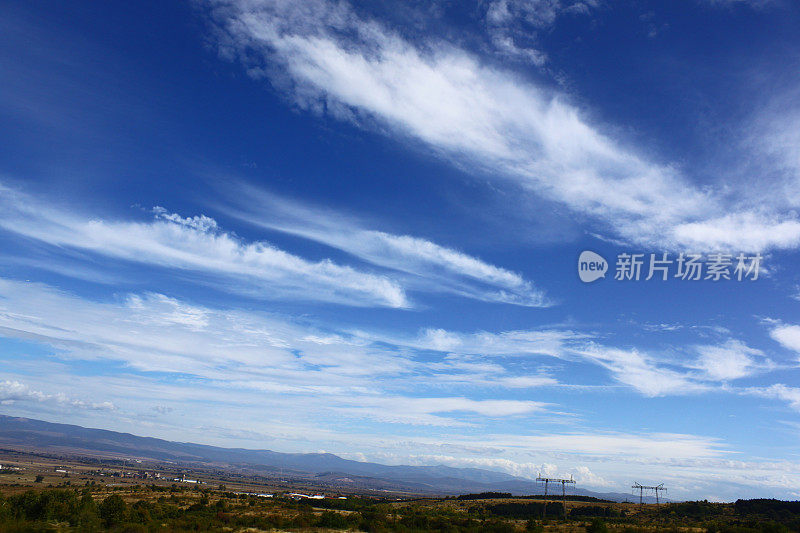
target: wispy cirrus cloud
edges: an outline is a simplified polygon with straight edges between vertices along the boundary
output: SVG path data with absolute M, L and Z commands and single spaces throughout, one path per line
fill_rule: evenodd
M 205 379 L 273 381 L 284 386 L 320 386 L 335 383 L 347 386 L 371 376 L 401 374 L 411 368 L 408 356 L 397 352 L 375 350 L 359 339 L 309 327 L 272 315 L 211 308 L 192 304 L 157 293 L 131 294 L 104 302 L 93 301 L 40 284 L 0 280 L 0 327 L 4 336 L 30 339 L 54 346 L 79 359 L 115 361 L 142 371 L 183 373 Z M 329 342 L 319 342 L 318 338 L 328 338 Z
M 487 332 L 466 333 L 450 331 L 439 328 L 426 328 L 414 339 L 399 341 L 419 349 L 434 350 L 443 352 L 486 356 L 543 355 L 554 357 L 563 357 L 569 345 L 573 345 L 578 341 L 592 337 L 592 335 L 576 331 L 561 329 L 520 330 L 495 333 Z
M 552 305 L 544 292 L 519 274 L 425 239 L 362 228 L 355 220 L 333 213 L 328 215 L 251 188 L 247 194 L 258 203 L 225 211 L 258 226 L 317 241 L 346 252 L 373 265 L 368 271 L 328 260 L 310 261 L 263 241 L 248 242 L 232 233 L 223 230 L 213 218 L 203 215 L 185 217 L 159 206 L 153 208 L 153 220 L 144 222 L 106 220 L 61 209 L 9 188 L 0 188 L 0 204 L 5 209 L 0 216 L 0 226 L 7 231 L 58 247 L 65 247 L 154 267 L 209 274 L 217 287 L 261 298 L 323 301 L 349 305 L 403 308 L 414 307 L 407 291 L 447 293 L 478 300 L 534 307 Z M 69 275 L 100 280 L 100 273 L 81 274 L 80 267 L 60 261 L 39 261 L 36 265 Z M 272 216 L 258 215 L 257 206 L 261 208 Z
M 572 431 L 541 430 L 535 434 L 496 432 L 484 434 L 463 431 L 463 424 L 446 416 L 440 421 L 441 409 L 456 408 L 467 414 L 470 404 L 456 397 L 440 405 L 413 407 L 423 415 L 410 424 L 411 412 L 405 414 L 404 425 L 410 432 L 366 432 L 312 422 L 304 415 L 326 402 L 300 402 L 295 395 L 283 404 L 280 399 L 206 386 L 201 389 L 184 381 L 160 383 L 148 375 L 78 376 L 63 372 L 31 378 L 31 382 L 52 381 L 51 388 L 79 388 L 86 396 L 112 396 L 115 403 L 119 397 L 126 409 L 116 409 L 114 419 L 102 412 L 82 410 L 90 420 L 106 420 L 106 426 L 125 431 L 131 429 L 116 418 L 120 411 L 142 432 L 173 440 L 200 440 L 219 445 L 306 451 L 311 444 L 309 435 L 314 434 L 313 447 L 349 458 L 392 464 L 405 464 L 487 468 L 529 478 L 539 473 L 572 475 L 589 488 L 601 488 L 607 485 L 626 486 L 631 476 L 658 477 L 676 487 L 683 487 L 687 497 L 713 490 L 713 484 L 725 479 L 727 490 L 720 495 L 732 498 L 795 487 L 800 465 L 786 461 L 743 460 L 726 439 L 686 433 L 640 432 L 616 432 L 578 428 Z M 404 405 L 405 397 L 396 397 L 374 407 L 384 419 L 403 416 L 395 404 Z M 348 414 L 344 411 L 335 411 L 339 418 L 369 418 L 369 412 Z M 492 417 L 500 414 L 488 404 L 476 407 Z M 436 432 L 415 431 L 429 423 L 440 427 Z M 264 402 L 268 401 L 275 416 L 264 416 Z M 236 421 L 244 417 L 251 421 L 243 431 Z M 282 419 L 285 410 L 296 413 L 291 419 Z M 44 389 L 46 385 L 37 385 L 28 389 Z M 25 402 L 18 402 L 15 408 L 22 409 Z
M 600 3 L 598 0 L 493 0 L 487 3 L 485 18 L 488 34 L 498 53 L 512 58 L 526 61 L 538 66 L 544 66 L 547 61 L 547 54 L 537 45 L 537 33 L 554 25 L 559 16 L 581 14 L 585 14 L 598 7 Z
M 502 333 L 462 333 L 430 328 L 402 341 L 400 335 L 355 333 L 324 328 L 265 313 L 209 308 L 157 294 L 126 295 L 107 301 L 94 301 L 38 284 L 0 280 L 0 335 L 54 347 L 59 363 L 34 361 L 27 377 L 6 374 L 1 396 L 19 409 L 39 405 L 67 406 L 41 390 L 63 390 L 70 401 L 81 390 L 83 413 L 110 403 L 125 418 L 148 423 L 163 437 L 179 438 L 169 421 L 181 417 L 181 431 L 203 436 L 221 444 L 240 443 L 235 422 L 210 434 L 206 426 L 209 412 L 220 420 L 240 420 L 252 414 L 251 430 L 271 437 L 252 437 L 253 443 L 278 442 L 307 450 L 310 431 L 335 451 L 396 452 L 402 464 L 452 453 L 448 463 L 465 466 L 489 455 L 509 462 L 487 465 L 524 476 L 546 462 L 561 461 L 567 469 L 586 464 L 602 479 L 615 479 L 608 465 L 622 463 L 649 473 L 655 464 L 669 465 L 677 479 L 699 479 L 710 473 L 732 480 L 743 467 L 726 459 L 729 450 L 721 441 L 692 435 L 615 433 L 598 430 L 509 434 L 486 432 L 493 424 L 553 417 L 575 421 L 538 387 L 560 387 L 562 383 L 545 373 L 535 374 L 510 368 L 507 363 L 556 357 L 566 365 L 589 362 L 609 370 L 613 380 L 645 396 L 670 396 L 721 390 L 717 384 L 743 372 L 699 372 L 694 362 L 667 362 L 646 351 L 587 345 L 587 336 L 570 331 L 551 330 Z M 797 390 L 778 384 L 769 387 L 727 388 L 727 392 L 783 401 L 796 408 Z M 751 467 L 761 472 L 765 488 L 781 481 L 774 473 L 785 472 L 787 465 L 772 466 L 758 463 Z M 75 377 L 65 370 L 75 360 L 93 360 L 93 374 Z M 402 434 L 427 426 L 441 428 L 437 439 Z M 352 424 L 381 424 L 380 433 L 361 434 Z M 761 358 L 756 351 L 727 343 L 721 348 L 740 349 L 755 361 Z M 481 434 L 449 434 L 464 428 L 482 428 Z M 102 363 L 122 364 L 104 373 Z M 270 416 L 264 416 L 264 405 L 270 405 Z M 41 372 L 45 364 L 60 366 Z M 446 356 L 430 357 L 432 350 Z M 495 390 L 500 397 L 485 394 Z
M 544 413 L 549 410 L 548 403 L 529 400 L 441 395 L 441 388 L 455 376 L 473 392 L 499 385 L 516 375 L 501 365 L 465 366 L 424 362 L 415 357 L 415 352 L 401 345 L 391 345 L 388 339 L 369 340 L 340 331 L 316 327 L 284 317 L 252 312 L 216 309 L 187 303 L 161 294 L 130 295 L 107 302 L 92 301 L 39 284 L 0 280 L 0 335 L 52 346 L 66 360 L 91 360 L 96 365 L 115 363 L 138 373 L 180 376 L 187 381 L 179 392 L 164 394 L 193 401 L 204 397 L 210 401 L 223 401 L 225 394 L 240 394 L 250 400 L 269 398 L 289 411 L 300 403 L 315 417 L 332 412 L 385 422 L 419 425 L 457 426 L 474 423 L 473 417 L 501 417 Z M 551 384 L 555 380 L 515 384 L 514 389 Z
M 301 401 L 314 414 L 334 411 L 360 418 L 405 424 L 455 426 L 473 423 L 472 417 L 536 416 L 554 412 L 546 399 L 516 400 L 517 393 L 569 386 L 541 365 L 548 361 L 568 365 L 589 363 L 606 370 L 612 381 L 647 397 L 695 394 L 714 391 L 731 393 L 750 392 L 723 384 L 769 370 L 771 366 L 762 353 L 732 339 L 720 345 L 693 347 L 694 358 L 667 359 L 643 349 L 603 346 L 592 335 L 565 329 L 464 333 L 428 328 L 413 336 L 322 327 L 284 317 L 249 311 L 217 309 L 190 303 L 156 293 L 132 294 L 103 302 L 88 300 L 41 284 L 0 280 L 0 335 L 52 346 L 65 360 L 90 360 L 98 364 L 114 363 L 138 372 L 181 376 L 196 385 L 179 393 L 184 396 L 193 390 L 202 396 L 197 387 L 232 391 L 271 398 L 290 409 L 290 403 Z M 760 396 L 791 401 L 791 392 L 774 390 Z M 588 382 L 599 390 L 609 383 L 602 373 Z M 503 391 L 503 398 L 485 397 L 487 390 Z M 455 395 L 440 395 L 443 390 L 460 391 Z
M 737 460 L 736 450 L 725 440 L 701 435 L 651 432 L 615 432 L 585 429 L 570 431 L 540 431 L 535 434 L 498 432 L 483 434 L 463 431 L 464 423 L 439 415 L 443 409 L 454 408 L 468 414 L 473 405 L 458 398 L 449 399 L 440 405 L 415 405 L 405 414 L 391 404 L 405 404 L 405 398 L 396 397 L 374 407 L 384 411 L 377 416 L 389 424 L 395 424 L 394 415 L 407 418 L 402 424 L 411 431 L 373 433 L 309 422 L 305 416 L 297 416 L 287 421 L 280 418 L 287 406 L 261 395 L 243 395 L 240 391 L 190 387 L 187 382 L 159 383 L 150 376 L 74 376 L 62 373 L 46 379 L 68 382 L 90 394 L 121 396 L 125 407 L 122 414 L 130 419 L 139 430 L 173 440 L 202 440 L 219 445 L 307 451 L 313 433 L 315 448 L 358 460 L 376 461 L 382 463 L 486 468 L 532 479 L 538 473 L 575 475 L 575 479 L 592 488 L 625 484 L 631 475 L 646 477 L 657 475 L 667 467 L 669 474 L 665 480 L 693 494 L 710 478 L 743 485 L 750 481 L 758 486 L 754 493 L 787 486 L 800 470 L 797 463 Z M 288 408 L 305 415 L 314 402 L 304 403 L 293 397 Z M 361 413 L 336 410 L 337 417 L 346 419 L 370 417 L 368 412 Z M 489 403 L 475 407 L 491 416 L 500 416 L 501 410 Z M 252 420 L 246 431 L 233 421 L 243 417 Z M 263 416 L 263 405 L 268 400 L 275 417 Z M 440 428 L 435 432 L 417 430 L 429 422 Z M 113 419 L 105 425 L 125 430 L 125 425 Z M 732 496 L 746 495 L 739 486 L 729 489 Z M 108 418 L 108 414 L 86 411 L 87 416 Z M 624 475 L 618 474 L 623 465 Z M 416 420 L 412 415 L 421 412 Z M 140 414 L 137 409 L 149 411 Z
M 669 485 L 674 494 L 715 494 L 718 499 L 731 499 L 747 494 L 758 494 L 795 487 L 800 464 L 788 461 L 755 461 L 741 460 L 725 441 L 700 435 L 645 432 L 606 432 L 576 431 L 571 433 L 546 433 L 534 435 L 517 435 L 499 434 L 486 437 L 463 437 L 450 439 L 418 438 L 399 442 L 392 446 L 384 443 L 382 450 L 358 455 L 359 459 L 392 463 L 417 464 L 440 464 L 497 469 L 523 477 L 534 478 L 539 473 L 562 477 L 572 474 L 578 482 L 600 489 L 610 482 L 616 486 L 629 486 L 631 477 L 657 477 Z M 725 488 L 720 490 L 717 484 L 720 479 L 726 479 Z
M 218 286 L 232 288 L 225 280 L 237 280 L 236 288 L 261 298 L 287 298 L 333 302 L 341 304 L 403 308 L 412 306 L 403 288 L 388 277 L 362 271 L 327 260 L 310 261 L 280 249 L 266 242 L 247 242 L 231 233 L 220 230 L 214 220 L 206 216 L 184 217 L 156 207 L 155 220 L 146 222 L 102 220 L 52 207 L 25 194 L 3 187 L 0 191 L 0 227 L 7 231 L 54 246 L 76 249 L 107 257 L 163 268 L 204 273 L 216 279 Z
M 237 190 L 235 205 L 222 205 L 216 206 L 228 215 L 258 226 L 306 238 L 346 252 L 374 265 L 404 273 L 403 285 L 429 292 L 447 292 L 478 300 L 544 308 L 551 303 L 543 291 L 519 274 L 454 249 L 412 235 L 401 235 L 369 229 L 353 217 L 316 206 L 306 205 L 283 198 L 253 187 L 241 185 Z M 245 203 L 240 198 L 248 198 Z
M 651 397 L 702 392 L 710 389 L 709 385 L 695 381 L 685 372 L 666 367 L 655 358 L 644 352 L 634 349 L 627 349 L 611 348 L 595 344 L 590 344 L 577 352 L 583 357 L 593 361 L 609 370 L 615 380 L 633 388 L 642 394 Z
M 645 396 L 652 397 L 691 394 L 721 390 L 720 384 L 768 372 L 777 367 L 761 350 L 755 349 L 736 339 L 730 338 L 718 344 L 692 346 L 679 359 L 667 358 L 634 348 L 625 349 L 603 346 L 595 342 L 586 343 L 583 347 L 570 348 L 581 356 L 608 369 L 615 380 L 633 388 Z
M 499 357 L 504 358 L 514 357 L 533 358 L 550 357 L 571 362 L 581 361 L 588 362 L 606 369 L 614 381 L 649 397 L 683 395 L 722 390 L 721 384 L 766 373 L 776 369 L 777 365 L 770 360 L 763 351 L 751 347 L 739 340 L 727 337 L 716 344 L 705 344 L 676 348 L 682 354 L 678 357 L 669 357 L 647 350 L 609 346 L 599 342 L 597 334 L 560 328 L 498 332 L 485 332 L 466 333 L 435 328 L 422 330 L 415 338 L 394 338 L 390 335 L 382 337 L 398 345 L 420 350 L 435 351 L 450 354 L 450 363 L 473 364 L 471 357 L 480 357 L 481 364 L 488 364 L 487 358 Z M 540 386 L 555 385 L 546 374 L 519 376 L 520 382 L 530 381 Z M 513 387 L 514 378 L 505 378 L 501 381 L 509 388 Z
M 461 397 L 418 397 L 414 398 L 385 396 L 354 398 L 349 405 L 340 405 L 336 410 L 350 416 L 365 416 L 379 421 L 409 423 L 417 425 L 464 426 L 471 425 L 469 418 L 463 419 L 464 414 L 474 414 L 490 418 L 506 418 L 546 411 L 550 406 L 544 402 L 513 400 L 477 400 Z M 447 413 L 461 413 L 459 419 L 440 416 Z M 398 403 L 402 404 L 402 409 L 395 408 Z
M 651 160 L 600 131 L 561 95 L 546 90 L 510 72 L 492 68 L 470 53 L 445 43 L 412 43 L 378 22 L 363 17 L 347 4 L 316 0 L 299 4 L 282 0 L 212 0 L 218 30 L 218 42 L 223 54 L 242 59 L 253 77 L 266 77 L 288 92 L 299 106 L 363 124 L 374 123 L 398 136 L 423 143 L 462 167 L 481 170 L 591 218 L 624 240 L 634 243 L 673 247 L 696 246 L 749 249 L 793 248 L 800 244 L 800 220 L 780 203 L 754 206 L 745 197 L 723 196 L 696 186 L 676 167 Z

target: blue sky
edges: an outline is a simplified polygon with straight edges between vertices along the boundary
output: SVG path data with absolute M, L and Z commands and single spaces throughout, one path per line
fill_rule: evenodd
M 790 0 L 639 2 L 532 0 L 373 2 L 222 0 L 186 2 L 12 2 L 0 6 L 0 408 L 5 413 L 186 441 L 287 451 L 323 451 L 383 463 L 476 466 L 522 475 L 573 475 L 582 488 L 625 492 L 633 482 L 668 485 L 672 498 L 800 497 L 800 275 L 796 270 L 800 245 L 800 33 L 800 8 Z M 644 279 L 650 255 L 698 253 L 709 269 L 709 254 L 737 254 L 762 257 L 758 279 L 686 279 L 615 280 L 617 256 L 644 253 Z M 590 249 L 608 260 L 607 276 L 587 284 L 578 279 L 578 255 Z

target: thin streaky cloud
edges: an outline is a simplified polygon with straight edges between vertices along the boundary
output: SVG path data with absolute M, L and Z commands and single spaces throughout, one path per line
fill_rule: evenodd
M 0 217 L 0 227 L 7 231 L 54 246 L 78 249 L 102 256 L 169 269 L 203 272 L 220 278 L 219 287 L 226 287 L 225 279 L 239 281 L 238 291 L 248 287 L 252 295 L 262 298 L 287 298 L 323 301 L 352 305 L 404 308 L 412 306 L 401 285 L 387 277 L 336 264 L 331 260 L 310 261 L 280 249 L 266 242 L 246 242 L 231 233 L 220 230 L 214 220 L 203 215 L 184 217 L 156 207 L 154 220 L 146 222 L 117 221 L 94 218 L 56 208 L 9 188 L 1 188 L 0 203 L 4 209 Z
M 403 272 L 414 277 L 405 280 L 405 284 L 426 291 L 448 292 L 479 300 L 512 304 L 531 307 L 546 307 L 552 304 L 544 292 L 518 273 L 493 265 L 473 256 L 422 238 L 368 229 L 354 217 L 288 200 L 253 187 L 241 185 L 235 198 L 249 198 L 247 203 L 238 202 L 234 205 L 220 205 L 214 206 L 229 215 L 257 226 L 306 238 L 346 252 L 374 265 Z
M 299 4 L 282 0 L 210 0 L 218 27 L 217 40 L 224 56 L 241 58 L 252 77 L 266 77 L 292 95 L 297 104 L 312 111 L 324 109 L 336 117 L 361 124 L 373 120 L 401 137 L 419 140 L 461 166 L 484 168 L 488 175 L 510 181 L 600 223 L 617 236 L 632 243 L 674 247 L 718 247 L 757 250 L 797 247 L 800 242 L 800 222 L 792 211 L 780 205 L 749 206 L 747 197 L 728 199 L 694 185 L 673 165 L 651 161 L 606 135 L 560 95 L 545 90 L 509 72 L 490 67 L 469 53 L 446 43 L 413 44 L 379 22 L 361 17 L 349 4 L 316 0 Z

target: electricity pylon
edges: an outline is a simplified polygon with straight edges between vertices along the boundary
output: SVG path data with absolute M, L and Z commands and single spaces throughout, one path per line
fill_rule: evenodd
M 564 517 L 566 520 L 566 507 L 565 488 L 568 483 L 574 484 L 575 482 L 573 478 L 568 479 L 552 478 L 543 477 L 539 474 L 536 481 L 543 482 L 545 483 L 544 505 L 543 514 L 543 519 L 546 512 L 548 490 L 548 486 L 550 482 L 558 483 L 562 483 L 562 499 L 563 505 Z
M 636 481 L 631 488 L 640 490 L 640 505 L 644 504 L 643 503 L 643 494 L 644 490 L 652 490 L 655 492 L 656 504 L 659 505 L 659 491 L 666 491 L 667 489 L 663 487 L 663 483 L 656 486 L 647 486 L 641 485 Z

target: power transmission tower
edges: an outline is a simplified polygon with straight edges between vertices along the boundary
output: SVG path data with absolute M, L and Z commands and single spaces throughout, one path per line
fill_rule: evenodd
M 653 489 L 655 491 L 656 501 L 657 506 L 659 503 L 659 491 L 664 491 L 668 490 L 664 487 L 663 488 L 663 483 L 653 488 Z
M 641 485 L 636 481 L 632 487 L 634 489 L 639 489 L 640 493 L 640 507 L 643 503 L 643 494 L 644 490 L 652 490 L 655 492 L 656 504 L 659 505 L 659 491 L 664 491 L 668 490 L 663 486 L 663 483 L 656 486 L 647 486 Z
M 552 478 L 543 477 L 539 474 L 536 481 L 545 483 L 545 486 L 543 518 L 546 512 L 547 505 L 548 485 L 550 482 L 562 484 L 562 498 L 564 517 L 566 520 L 566 503 L 565 490 L 566 484 L 574 484 L 575 482 L 573 478 L 568 479 Z

